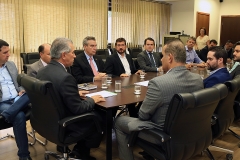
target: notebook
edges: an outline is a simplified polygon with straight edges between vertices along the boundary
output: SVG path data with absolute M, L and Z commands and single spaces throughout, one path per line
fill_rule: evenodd
M 97 85 L 95 85 L 87 83 L 82 83 L 84 84 L 78 84 L 78 88 L 84 90 L 92 90 L 97 88 Z

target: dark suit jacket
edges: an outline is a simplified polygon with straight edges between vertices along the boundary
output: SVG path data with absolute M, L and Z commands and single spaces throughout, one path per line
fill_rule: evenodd
M 215 84 L 224 83 L 224 82 L 232 79 L 227 69 L 228 68 L 222 68 L 220 69 L 216 72 L 211 75 L 205 79 L 204 79 L 203 83 L 204 81 L 204 88 L 209 88 L 215 85 Z
M 240 75 L 240 65 L 238 65 L 230 74 L 233 80 L 237 75 Z
M 160 59 L 160 54 L 155 52 L 153 52 L 153 56 L 155 61 L 156 67 L 154 66 L 152 66 L 151 61 L 146 51 L 142 51 L 144 52 L 139 53 L 137 57 L 137 60 L 140 67 L 140 69 L 144 69 L 147 72 L 156 72 L 158 67 L 162 65 Z
M 90 65 L 85 55 L 85 53 L 79 53 L 81 54 L 77 55 L 75 59 L 72 68 L 71 66 L 71 70 L 72 74 L 77 81 L 77 83 L 84 83 L 93 82 L 93 80 L 94 74 Z M 98 68 L 98 72 L 103 72 L 104 68 L 104 63 L 100 56 L 95 55 L 93 58 Z
M 114 76 L 119 76 L 123 73 L 125 73 L 125 70 L 121 61 L 117 53 L 115 51 L 115 53 L 111 55 L 106 59 L 104 71 L 108 74 L 112 74 Z M 133 61 L 130 55 L 129 54 L 125 54 L 128 61 L 130 67 L 131 73 L 132 74 L 136 73 L 138 71 L 135 68 Z
M 202 61 L 206 62 L 207 61 L 207 57 L 208 51 L 209 51 L 208 46 L 206 46 L 200 51 L 199 56 L 199 57 Z

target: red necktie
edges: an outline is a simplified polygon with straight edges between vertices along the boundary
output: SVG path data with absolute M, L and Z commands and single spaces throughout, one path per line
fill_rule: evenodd
M 90 65 L 94 74 L 95 77 L 98 73 L 93 63 L 92 57 L 90 57 Z

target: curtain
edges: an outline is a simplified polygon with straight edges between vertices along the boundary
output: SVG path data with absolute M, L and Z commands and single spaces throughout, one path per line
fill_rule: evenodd
M 37 52 L 38 46 L 44 43 L 52 43 L 53 40 L 58 37 L 66 37 L 72 39 L 74 45 L 76 49 L 82 49 L 82 41 L 85 36 L 93 36 L 97 39 L 98 49 L 107 47 L 107 14 L 108 4 L 107 0 L 37 0 L 0 0 L 0 38 L 6 41 L 10 44 L 11 52 L 10 60 L 14 61 L 18 68 L 21 68 L 20 52 Z
M 167 4 L 164 4 L 156 2 L 151 2 L 136 0 L 112 0 L 112 42 L 114 42 L 117 38 L 121 37 L 125 38 L 128 43 L 128 47 L 140 47 L 144 42 L 144 38 L 151 37 L 155 40 L 156 46 L 158 48 L 161 42 L 161 37 L 169 32 L 170 28 L 170 13 L 171 5 Z

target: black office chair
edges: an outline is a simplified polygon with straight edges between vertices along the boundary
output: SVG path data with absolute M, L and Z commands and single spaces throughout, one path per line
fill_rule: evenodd
M 205 150 L 209 152 L 208 148 L 211 143 L 212 138 L 211 123 L 211 118 L 214 111 L 220 99 L 222 98 L 218 89 L 214 88 L 209 88 L 189 93 L 185 93 L 175 94 L 170 102 L 165 121 L 164 129 L 162 130 L 159 129 L 145 130 L 155 136 L 162 141 L 162 145 L 153 144 L 142 139 L 137 136 L 142 132 L 133 132 L 130 134 L 129 145 L 133 147 L 134 143 L 141 147 L 143 150 L 153 157 L 159 160 L 186 160 Z M 226 92 L 227 88 L 225 90 L 220 92 Z
M 84 50 L 74 50 L 74 52 L 76 56 L 84 52 Z
M 103 133 L 101 127 L 100 123 L 98 119 L 94 113 L 86 113 L 81 115 L 75 116 L 71 116 L 67 117 L 66 115 L 64 103 L 63 104 L 62 100 L 56 92 L 51 82 L 47 81 L 41 81 L 23 74 L 19 75 L 21 79 L 20 85 L 24 87 L 26 91 L 29 96 L 30 101 L 32 104 L 32 110 L 30 120 L 32 126 L 39 134 L 47 139 L 52 142 L 60 146 L 63 146 L 64 150 L 63 157 L 55 153 L 48 151 L 45 152 L 45 159 L 49 159 L 49 155 L 54 157 L 58 159 L 68 159 L 67 146 L 76 143 L 80 140 L 86 137 L 89 133 L 84 133 L 80 136 L 75 136 L 77 135 L 72 136 L 73 133 L 66 128 L 72 123 L 85 122 L 83 123 L 93 122 L 96 126 L 98 132 L 102 134 Z
M 23 67 L 22 72 L 23 70 L 26 75 L 27 71 L 27 65 L 31 64 L 39 60 L 40 58 L 40 56 L 38 52 L 33 52 L 29 53 L 20 53 L 20 55 L 22 59 L 23 63 Z
M 109 52 L 108 49 L 99 49 L 96 51 L 96 55 L 99 55 L 101 57 L 104 62 L 105 62 L 108 56 L 109 56 Z
M 129 54 L 130 54 L 132 58 L 137 58 L 137 55 L 142 52 L 142 48 L 134 47 L 130 47 L 132 48 L 128 48 Z
M 229 128 L 232 123 L 234 119 L 234 112 L 233 107 L 235 98 L 240 88 L 240 77 L 238 77 L 230 81 L 225 82 L 226 87 L 227 85 L 228 90 L 228 94 L 224 99 L 220 100 L 220 101 L 215 111 L 214 112 L 214 116 L 215 122 L 212 126 L 213 136 L 213 141 L 211 147 L 212 147 L 220 151 L 227 152 L 226 158 L 229 160 L 232 160 L 233 158 L 232 153 L 233 155 L 233 151 L 228 149 L 222 148 L 214 145 L 214 141 L 221 136 L 228 130 L 234 133 L 233 131 L 229 129 Z M 212 86 L 218 88 L 219 88 L 220 85 L 216 85 L 218 86 Z

